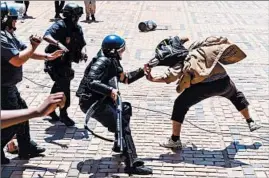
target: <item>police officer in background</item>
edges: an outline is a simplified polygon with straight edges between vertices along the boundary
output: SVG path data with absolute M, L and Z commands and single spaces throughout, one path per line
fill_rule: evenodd
M 50 114 L 52 121 L 61 121 L 67 126 L 72 126 L 76 123 L 68 116 L 67 110 L 70 105 L 70 83 L 74 76 L 74 71 L 72 68 L 72 61 L 77 63 L 82 60 L 87 60 L 87 55 L 81 52 L 82 48 L 86 45 L 81 26 L 77 24 L 79 19 L 83 13 L 83 8 L 78 5 L 74 3 L 69 3 L 64 6 L 63 13 L 64 19 L 56 21 L 45 33 L 43 39 L 50 43 L 45 50 L 47 52 L 52 52 L 61 49 L 65 51 L 64 56 L 57 59 L 53 61 L 45 61 L 45 71 L 48 72 L 52 80 L 55 82 L 51 90 L 51 93 L 55 93 L 61 91 L 65 93 L 66 99 L 66 103 L 64 108 L 60 109 L 60 117 L 54 112 Z
M 111 79 L 116 76 L 121 83 L 129 84 L 139 79 L 144 76 L 144 70 L 140 68 L 134 71 L 127 73 L 124 72 L 122 67 L 120 61 L 125 50 L 125 40 L 116 35 L 109 35 L 102 41 L 102 48 L 87 67 L 85 71 L 84 76 L 81 82 L 78 90 L 76 94 L 80 99 L 79 103 L 82 111 L 86 113 L 89 108 L 99 99 L 106 97 L 98 108 L 93 114 L 92 117 L 99 121 L 103 126 L 107 127 L 109 131 L 114 133 L 116 132 L 117 114 L 115 102 L 118 95 L 118 90 L 112 87 Z M 137 158 L 136 150 L 129 125 L 132 113 L 132 109 L 131 104 L 127 102 L 122 102 L 123 135 L 124 143 L 123 155 L 126 157 L 125 162 L 126 165 L 125 172 L 131 174 L 152 174 L 152 170 L 144 165 L 143 161 Z M 116 140 L 114 143 L 113 151 L 119 152 L 120 148 L 118 148 Z
M 18 13 L 12 5 L 8 7 L 6 3 L 1 3 L 1 110 L 7 110 L 24 109 L 28 107 L 25 102 L 21 97 L 16 86 L 16 84 L 22 81 L 22 65 L 26 62 L 31 58 L 39 60 L 53 60 L 62 55 L 63 51 L 59 50 L 51 54 L 41 54 L 35 52 L 36 48 L 38 47 L 42 40 L 39 36 L 30 36 L 30 44 L 31 45 L 27 46 L 17 39 L 14 33 L 16 29 L 16 24 L 18 17 Z M 29 122 L 27 121 L 22 123 L 21 123 L 1 130 L 1 164 L 7 164 L 11 161 L 5 157 L 3 149 L 5 146 L 13 137 L 16 133 L 19 147 L 19 157 L 22 159 L 28 159 L 33 156 L 35 156 L 45 151 L 45 149 L 38 147 L 36 143 L 30 139 L 30 135 Z

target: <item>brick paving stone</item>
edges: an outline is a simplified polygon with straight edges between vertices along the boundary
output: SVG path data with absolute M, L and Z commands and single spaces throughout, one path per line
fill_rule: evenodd
M 255 172 L 256 176 L 259 178 L 267 178 L 267 176 L 265 172 Z
M 172 1 L 168 3 L 164 1 L 124 1 L 120 3 L 113 1 L 97 1 L 97 7 L 96 18 L 101 22 L 88 24 L 80 21 L 87 43 L 87 52 L 90 59 L 96 54 L 105 35 L 115 33 L 123 36 L 126 40 L 129 55 L 128 60 L 122 60 L 123 67 L 129 71 L 142 66 L 153 56 L 156 45 L 164 38 L 175 35 L 189 36 L 191 40 L 202 39 L 211 35 L 225 36 L 238 45 L 247 55 L 246 59 L 235 64 L 224 66 L 240 91 L 242 91 L 249 101 L 251 114 L 254 119 L 263 125 L 269 126 L 268 66 L 269 36 L 268 31 L 269 11 L 269 2 L 255 1 L 242 2 L 230 1 L 225 2 L 215 1 Z M 261 137 L 269 139 L 267 127 L 254 132 L 250 133 L 244 120 L 229 100 L 219 97 L 214 97 L 203 101 L 190 108 L 185 118 L 203 128 L 224 133 L 219 135 L 202 131 L 189 124 L 188 122 L 184 122 L 181 138 L 183 142 L 189 141 L 186 148 L 174 155 L 170 150 L 159 147 L 159 143 L 170 136 L 172 127 L 169 116 L 133 108 L 133 116 L 131 122 L 132 134 L 136 144 L 138 155 L 145 160 L 145 164 L 153 167 L 154 174 L 149 176 L 132 176 L 136 177 L 159 177 L 163 178 L 194 177 L 269 177 L 269 143 L 259 138 L 234 135 L 238 133 Z M 1 177 L 53 177 L 57 178 L 74 177 L 129 177 L 123 173 L 123 166 L 116 158 L 112 157 L 111 144 L 94 137 L 84 132 L 84 114 L 80 110 L 75 92 L 71 92 L 71 105 L 68 111 L 70 116 L 76 121 L 76 127 L 66 128 L 63 123 L 52 124 L 40 118 L 30 120 L 31 134 L 32 138 L 47 149 L 45 157 L 31 158 L 28 163 L 16 159 L 17 155 L 5 154 L 11 159 L 11 164 L 1 166 Z M 146 79 L 141 79 L 134 84 L 128 85 L 120 85 L 123 100 L 131 102 L 133 106 L 144 107 L 171 114 L 174 101 L 177 95 L 174 84 L 166 85 L 167 84 L 148 83 Z M 29 44 L 28 38 L 32 33 L 42 35 L 51 24 L 50 20 L 54 15 L 54 4 L 50 1 L 31 1 L 28 13 L 36 19 L 27 19 L 22 23 L 18 21 L 17 35 L 24 43 Z M 50 92 L 50 88 L 40 87 L 23 78 L 18 88 L 29 107 L 37 107 Z M 36 60 L 30 60 L 25 63 L 23 68 L 25 76 L 43 85 L 52 86 L 53 83 L 48 75 L 43 72 L 44 63 Z M 168 30 L 158 30 L 146 33 L 139 32 L 137 27 L 138 23 L 149 19 L 155 20 L 159 28 L 168 28 Z M 73 64 L 76 73 L 75 77 L 71 84 L 72 91 L 76 91 L 88 63 Z M 92 119 L 88 126 L 96 132 L 108 138 L 114 138 L 113 134 L 109 133 L 101 124 Z M 153 75 L 164 72 L 165 67 L 153 68 Z M 43 41 L 36 51 L 43 51 L 47 44 Z M 84 6 L 83 1 L 77 1 L 80 5 Z M 76 168 L 82 163 L 81 169 Z M 84 13 L 81 20 L 85 19 Z M 186 46 L 191 44 L 186 42 Z
M 244 174 L 247 175 L 254 175 L 255 173 L 253 169 L 251 168 L 243 168 Z

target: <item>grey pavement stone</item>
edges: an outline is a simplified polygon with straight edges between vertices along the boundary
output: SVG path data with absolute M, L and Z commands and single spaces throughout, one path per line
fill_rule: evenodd
M 245 175 L 254 175 L 255 173 L 253 169 L 254 168 L 243 168 L 243 171 Z
M 172 1 L 168 3 L 164 1 L 123 1 L 119 3 L 114 1 L 97 1 L 97 7 L 96 18 L 101 22 L 89 24 L 81 22 L 87 42 L 88 63 L 73 64 L 76 74 L 71 84 L 71 106 L 68 111 L 70 116 L 76 121 L 76 127 L 67 128 L 60 122 L 52 124 L 42 118 L 30 120 L 31 134 L 32 138 L 47 149 L 45 157 L 31 158 L 27 164 L 17 159 L 12 159 L 12 165 L 1 166 L 1 177 L 51 177 L 59 178 L 64 177 L 129 177 L 123 173 L 124 164 L 111 157 L 112 153 L 111 149 L 112 145 L 84 132 L 84 114 L 80 110 L 75 92 L 79 84 L 86 66 L 99 49 L 101 42 L 105 35 L 113 33 L 122 35 L 126 40 L 129 55 L 127 60 L 122 60 L 122 64 L 126 70 L 130 71 L 142 66 L 153 56 L 156 45 L 164 38 L 175 35 L 184 36 L 189 36 L 192 41 L 205 38 L 211 35 L 224 36 L 237 44 L 247 54 L 247 58 L 236 64 L 224 66 L 239 90 L 243 92 L 250 104 L 250 109 L 252 117 L 261 124 L 269 126 L 268 51 L 268 20 L 268 2 L 256 1 L 241 2 L 231 1 Z M 268 140 L 268 128 L 263 128 L 255 132 L 250 133 L 244 120 L 229 100 L 219 97 L 214 97 L 203 101 L 190 108 L 185 118 L 203 128 L 224 133 L 219 135 L 202 131 L 184 121 L 181 138 L 188 145 L 180 152 L 174 153 L 170 150 L 159 147 L 159 142 L 170 136 L 172 127 L 169 116 L 133 108 L 133 116 L 131 122 L 132 133 L 136 144 L 138 155 L 145 160 L 145 164 L 153 167 L 154 172 L 153 176 L 140 176 L 144 177 L 160 177 L 164 178 L 181 177 L 269 177 L 269 143 L 261 139 L 253 137 L 239 136 L 235 133 L 262 137 Z M 178 95 L 175 90 L 175 85 L 149 83 L 144 79 L 140 79 L 136 84 L 126 85 L 120 85 L 123 100 L 131 102 L 133 106 L 138 106 L 162 111 L 171 114 L 174 100 Z M 53 1 L 31 1 L 28 13 L 36 19 L 27 19 L 22 23 L 18 21 L 17 35 L 24 43 L 29 44 L 28 38 L 32 33 L 42 35 L 51 24 L 50 20 L 54 15 Z M 51 88 L 37 86 L 25 79 L 18 86 L 22 96 L 30 107 L 38 106 L 49 93 Z M 25 63 L 23 68 L 25 76 L 43 85 L 52 86 L 53 83 L 48 75 L 43 72 L 44 63 L 36 60 L 30 60 Z M 151 19 L 157 22 L 158 27 L 165 30 L 158 30 L 146 33 L 139 32 L 137 27 L 138 23 L 147 19 Z M 88 126 L 94 131 L 112 139 L 114 134 L 109 133 L 101 124 L 92 119 Z M 153 68 L 153 74 L 161 74 L 165 68 Z M 36 51 L 43 51 L 47 44 L 43 41 Z M 15 158 L 15 155 L 7 154 L 8 158 Z M 79 170 L 77 167 L 81 162 L 83 166 Z M 84 6 L 83 1 L 77 1 L 80 5 Z M 85 19 L 84 13 L 81 20 Z M 234 143 L 237 139 L 238 143 Z

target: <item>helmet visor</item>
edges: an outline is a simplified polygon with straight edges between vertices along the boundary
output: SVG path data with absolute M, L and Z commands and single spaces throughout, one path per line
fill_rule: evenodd
M 79 7 L 74 9 L 74 13 L 77 17 L 78 15 L 80 18 L 83 13 L 83 7 Z
M 127 60 L 130 56 L 128 48 L 125 46 L 117 50 L 117 52 L 119 55 L 122 60 L 124 57 L 124 59 L 127 58 Z
M 126 49 L 125 45 L 124 47 L 121 48 L 116 51 L 119 53 L 119 54 L 124 52 Z

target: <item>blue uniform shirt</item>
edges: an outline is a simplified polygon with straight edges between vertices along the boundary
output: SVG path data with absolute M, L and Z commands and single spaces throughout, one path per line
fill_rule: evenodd
M 8 62 L 15 56 L 19 55 L 20 51 L 24 50 L 27 46 L 17 39 L 15 35 L 10 33 L 6 31 L 1 31 L 1 85 L 2 87 L 6 87 L 15 86 L 18 82 L 22 81 L 22 66 L 20 67 L 16 67 L 12 65 L 12 64 Z
M 87 45 L 86 44 L 81 26 L 79 25 L 78 24 L 75 28 L 70 25 L 64 20 L 60 20 L 56 22 L 48 29 L 47 29 L 44 35 L 44 36 L 49 35 L 53 37 L 53 38 L 61 43 L 69 49 L 69 51 L 66 55 L 65 53 L 66 56 L 74 52 L 71 48 L 70 50 L 71 43 L 76 43 L 76 45 L 83 46 Z M 51 53 L 59 49 L 59 48 L 51 44 L 47 46 L 47 47 L 45 50 L 46 53 Z M 53 61 L 49 61 L 50 63 L 55 65 L 60 64 L 58 65 L 62 64 L 66 62 L 68 63 L 68 61 L 65 61 L 57 59 Z M 80 34 L 77 36 L 81 37 L 76 42 L 74 39 L 74 34 Z

